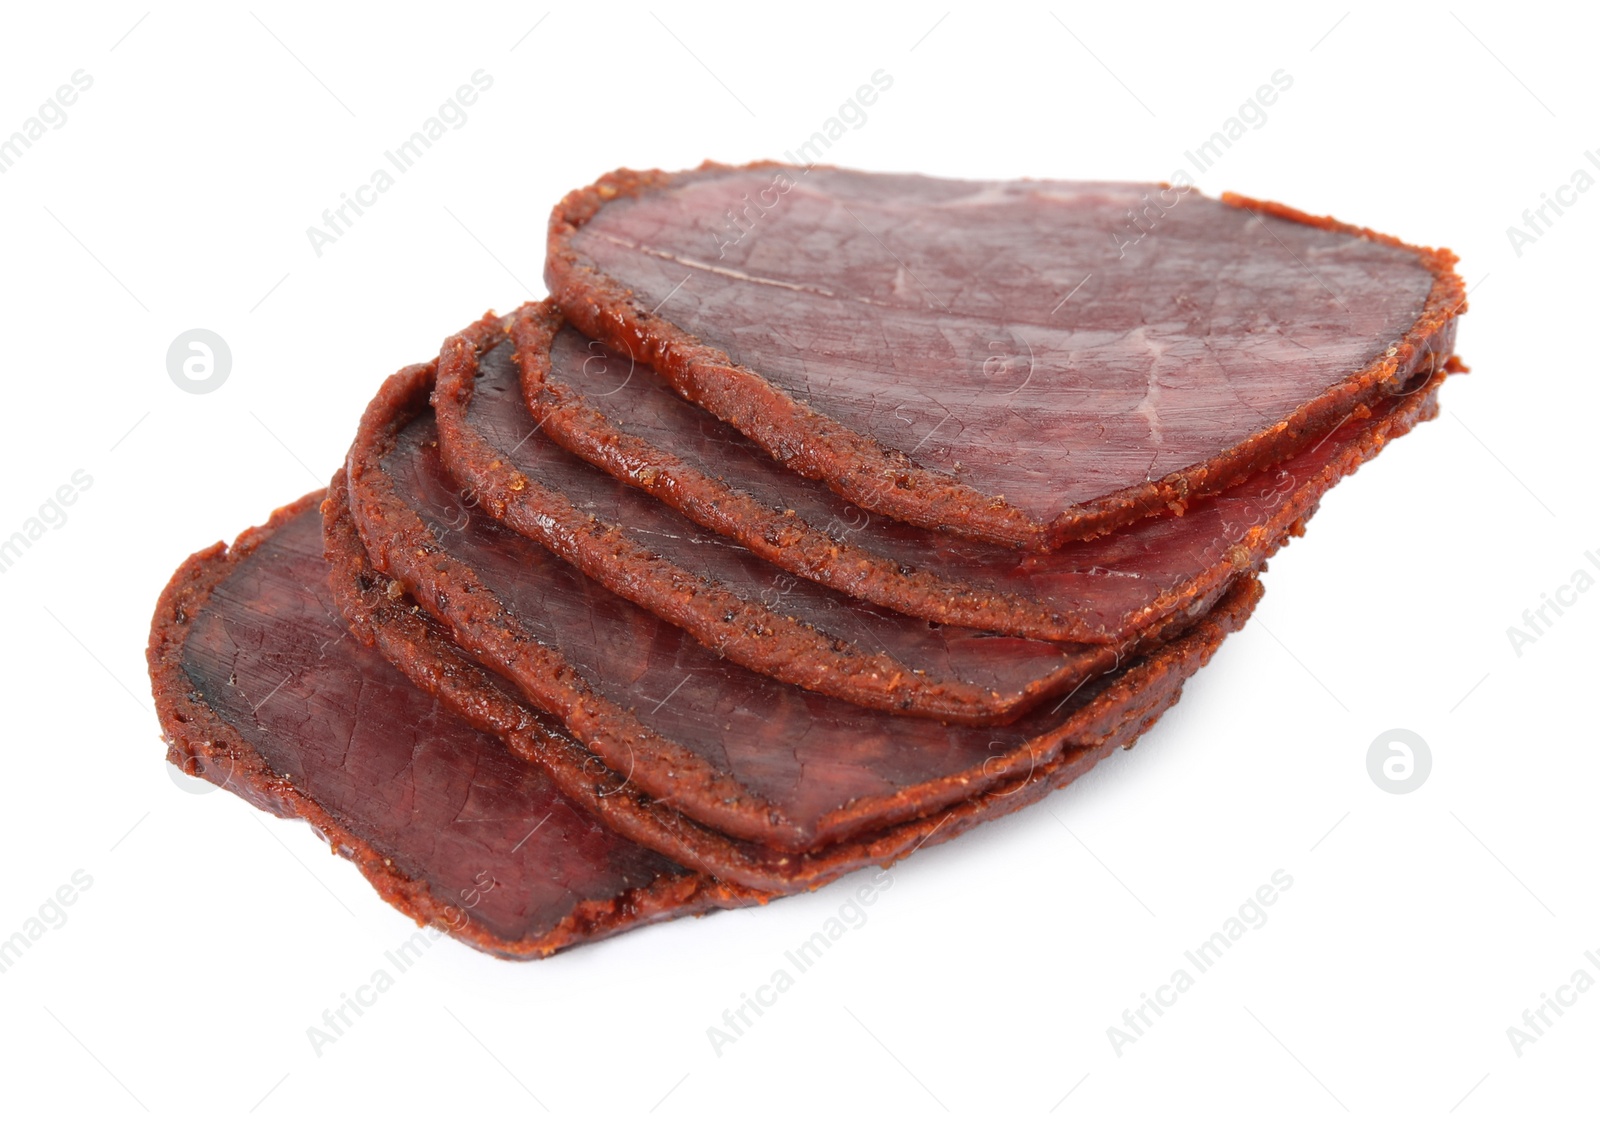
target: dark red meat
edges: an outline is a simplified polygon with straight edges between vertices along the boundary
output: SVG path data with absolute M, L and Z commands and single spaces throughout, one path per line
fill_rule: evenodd
M 867 707 L 975 724 L 1007 723 L 1043 698 L 1073 689 L 1159 640 L 1154 627 L 1118 646 L 1050 643 L 957 628 L 940 628 L 790 575 L 731 540 L 707 532 L 668 506 L 597 469 L 550 440 L 525 407 L 511 344 L 492 315 L 446 343 L 441 352 L 435 403 L 440 450 L 451 475 L 490 516 L 535 541 L 616 593 L 686 630 L 705 646 L 754 671 Z M 1185 609 L 1185 622 L 1205 611 L 1222 588 L 1219 581 Z
M 1446 362 L 1465 291 L 1448 252 L 1411 248 L 1384 235 L 1233 196 L 1218 200 L 1148 184 L 958 181 L 812 167 L 710 165 L 689 174 L 617 172 L 563 200 L 552 215 L 546 277 L 563 311 L 582 331 L 659 370 L 675 389 L 733 425 L 793 472 L 824 481 L 857 506 L 908 522 L 1031 549 L 1050 549 L 1214 492 L 1316 441 L 1359 406 Z
M 331 600 L 315 494 L 275 514 L 270 524 L 192 556 L 176 573 L 157 607 L 148 655 L 158 711 L 173 763 L 209 779 L 274 815 L 305 819 L 340 853 L 353 860 L 383 897 L 413 918 L 499 956 L 533 957 L 645 923 L 742 902 L 745 898 L 611 832 L 557 790 L 542 771 L 507 754 L 498 739 L 469 727 L 347 631 Z
M 767 678 L 718 656 L 683 631 L 610 592 L 534 543 L 465 505 L 441 459 L 425 397 L 432 373 L 423 365 L 394 375 L 370 405 L 347 462 L 351 510 L 376 568 L 394 577 L 484 665 L 512 680 L 529 701 L 557 717 L 584 745 L 658 801 L 727 834 L 793 852 L 816 849 L 864 832 L 929 814 L 1056 759 L 1075 734 L 1069 699 L 1033 712 L 1006 728 L 977 728 L 873 711 Z
M 502 737 L 511 752 L 541 766 L 569 799 L 618 832 L 682 864 L 756 891 L 789 892 L 815 888 L 861 866 L 889 863 L 1033 801 L 1079 777 L 1119 746 L 1129 746 L 1179 697 L 1184 681 L 1206 662 L 1227 634 L 1241 625 L 1259 597 L 1259 584 L 1245 579 L 1190 631 L 1115 676 L 1103 678 L 1073 701 L 1070 748 L 1058 758 L 1039 762 L 1021 781 L 1009 780 L 936 813 L 803 854 L 791 854 L 712 830 L 657 802 L 560 731 L 552 718 L 523 701 L 515 687 L 475 663 L 395 582 L 371 569 L 349 514 L 342 477 L 336 477 L 325 505 L 325 540 L 335 598 L 356 634 L 371 643 L 418 684 L 479 728 Z
M 737 431 L 672 392 L 650 367 L 619 356 L 567 327 L 541 303 L 518 309 L 513 323 L 527 402 L 542 434 L 772 563 L 829 587 L 921 619 L 1049 640 L 1089 642 L 1126 641 L 1178 611 L 1210 597 L 1241 573 L 1251 573 L 1312 514 L 1326 490 L 1437 410 L 1437 392 L 1446 372 L 1417 377 L 1405 392 L 1359 408 L 1330 436 L 1272 468 L 1189 506 L 1183 518 L 1143 520 L 1106 537 L 1066 544 L 1054 553 L 1030 553 L 933 532 L 867 513 L 819 483 L 786 471 Z

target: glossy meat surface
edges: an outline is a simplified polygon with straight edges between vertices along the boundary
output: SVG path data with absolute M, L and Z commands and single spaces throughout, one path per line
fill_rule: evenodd
M 1060 756 L 1033 764 L 1021 780 L 1007 779 L 945 809 L 796 856 L 710 829 L 652 799 L 631 780 L 606 767 L 504 680 L 474 662 L 432 617 L 419 611 L 396 582 L 372 569 L 343 498 L 343 481 L 336 477 L 325 508 L 324 534 L 335 598 L 356 634 L 371 641 L 414 682 L 478 727 L 502 737 L 511 752 L 541 766 L 569 798 L 615 830 L 689 867 L 716 876 L 734 894 L 748 896 L 813 889 L 864 865 L 890 863 L 1034 801 L 1080 776 L 1115 749 L 1130 745 L 1177 699 L 1187 678 L 1203 666 L 1227 634 L 1243 624 L 1259 596 L 1259 583 L 1246 579 L 1229 592 L 1218 606 L 1181 637 L 1078 695 L 1063 722 L 1063 739 L 1073 747 Z
M 1240 573 L 1254 571 L 1316 507 L 1325 491 L 1435 411 L 1442 372 L 1407 394 L 1387 397 L 1357 412 L 1326 439 L 1212 497 L 1192 502 L 1181 518 L 1149 518 L 1094 540 L 1068 543 L 1052 553 L 1027 552 L 939 533 L 878 516 L 850 503 L 823 484 L 786 471 L 735 429 L 679 396 L 649 367 L 605 348 L 568 327 L 551 330 L 545 313 L 535 307 L 522 313 L 521 343 L 526 395 L 543 432 L 622 479 L 783 568 L 910 615 L 1051 639 L 1121 640 L 1212 594 Z
M 152 663 L 164 719 L 178 764 L 195 769 L 279 815 L 304 816 L 359 861 L 386 897 L 413 915 L 495 953 L 529 957 L 641 922 L 709 908 L 712 883 L 613 833 L 563 797 L 540 770 L 507 754 L 497 738 L 472 729 L 349 633 L 332 603 L 317 508 L 306 502 L 231 560 L 212 559 L 197 572 L 210 591 L 157 625 L 167 659 Z M 193 738 L 201 728 L 231 731 L 231 737 Z M 182 570 L 174 585 L 194 580 Z
M 586 332 L 652 363 L 682 392 L 756 439 L 769 454 L 803 474 L 825 480 L 865 509 L 1016 545 L 1050 546 L 1144 516 L 1150 501 L 1213 490 L 1315 439 L 1353 403 L 1449 356 L 1461 287 L 1450 257 L 1278 208 L 1216 200 L 1151 184 L 1038 181 L 981 182 L 761 165 L 680 173 L 619 173 L 565 200 L 553 218 L 547 275 L 560 306 Z
M 700 642 L 752 670 L 867 707 L 972 723 L 1006 723 L 1043 697 L 1071 690 L 1093 675 L 1119 664 L 1119 652 L 1110 646 L 1050 643 L 937 624 L 900 614 L 790 574 L 729 539 L 710 533 L 669 506 L 564 450 L 528 415 L 510 342 L 485 322 L 445 345 L 435 396 L 441 451 L 452 475 L 495 518 L 543 545 L 611 590 L 688 630 Z
M 512 680 L 530 701 L 562 721 L 578 740 L 652 797 L 722 832 L 787 850 L 803 851 L 839 841 L 855 833 L 912 819 L 1026 773 L 1057 755 L 1076 734 L 1069 699 L 1043 706 L 1005 728 L 977 728 L 873 711 L 773 680 L 720 657 L 677 628 L 610 592 L 534 543 L 474 511 L 443 464 L 426 399 L 432 373 L 418 366 L 394 375 L 370 407 L 348 461 L 351 507 L 363 541 L 377 568 L 397 578 L 425 609 L 449 625 L 456 641 L 486 666 Z

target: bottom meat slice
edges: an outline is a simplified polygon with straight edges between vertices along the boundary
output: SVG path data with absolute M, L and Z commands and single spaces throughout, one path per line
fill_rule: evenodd
M 208 779 L 273 815 L 306 820 L 337 852 L 352 860 L 384 899 L 412 918 L 499 957 L 532 958 L 651 922 L 757 900 L 749 891 L 737 893 L 618 835 L 564 796 L 543 771 L 508 754 L 498 739 L 470 727 L 349 633 L 332 600 L 322 545 L 317 493 L 279 511 L 267 525 L 193 555 L 176 573 L 157 606 L 148 653 L 157 707 L 173 764 Z

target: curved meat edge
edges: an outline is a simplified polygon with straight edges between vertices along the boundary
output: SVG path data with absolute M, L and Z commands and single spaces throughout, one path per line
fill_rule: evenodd
M 193 625 L 206 609 L 213 590 L 246 558 L 282 526 L 320 504 L 325 494 L 320 490 L 275 511 L 265 524 L 246 530 L 229 546 L 219 542 L 190 556 L 175 573 L 158 600 L 146 651 L 157 714 L 167 746 L 167 759 L 186 773 L 209 780 L 221 777 L 220 785 L 275 817 L 305 820 L 333 851 L 351 860 L 383 900 L 423 926 L 433 926 L 480 950 L 508 959 L 542 958 L 570 946 L 604 937 L 642 924 L 742 904 L 740 895 L 699 873 L 686 872 L 608 901 L 582 900 L 557 927 L 535 937 L 509 942 L 490 932 L 460 908 L 437 897 L 424 879 L 405 874 L 390 858 L 345 828 L 334 811 L 323 807 L 270 768 L 245 733 L 221 719 L 200 698 L 182 668 L 182 652 Z
M 1217 491 L 1272 464 L 1327 433 L 1354 408 L 1400 386 L 1426 366 L 1442 366 L 1453 351 L 1455 319 L 1465 308 L 1466 292 L 1451 251 L 1410 246 L 1391 236 L 1279 204 L 1224 192 L 1222 204 L 1410 250 L 1434 277 L 1422 314 L 1385 355 L 1331 387 L 1284 418 L 1201 463 L 1067 509 L 1046 522 L 1031 517 L 1000 497 L 987 495 L 843 425 L 779 389 L 762 376 L 635 302 L 631 290 L 590 263 L 572 245 L 572 237 L 611 200 L 641 195 L 687 177 L 733 171 L 794 170 L 778 162 L 757 162 L 738 168 L 709 161 L 689 173 L 619 169 L 569 193 L 551 212 L 545 274 L 551 292 L 568 318 L 586 334 L 649 363 L 682 394 L 740 430 L 793 471 L 824 481 L 857 506 L 909 523 L 1023 549 L 1049 550 L 1069 541 L 1094 537 Z M 892 479 L 896 487 L 881 488 L 869 483 Z
M 553 372 L 551 346 L 564 321 L 553 302 L 528 302 L 509 316 L 529 412 L 558 444 L 778 567 L 841 592 L 923 620 L 1041 640 L 1101 644 L 1127 641 L 1215 592 L 1240 575 L 1258 570 L 1276 550 L 1301 531 L 1327 491 L 1381 452 L 1389 442 L 1437 415 L 1437 394 L 1448 373 L 1464 368 L 1454 361 L 1391 401 L 1355 407 L 1343 425 L 1322 440 L 1335 444 L 1332 458 L 1284 486 L 1273 480 L 1271 502 L 1257 500 L 1249 522 L 1225 553 L 1181 584 L 1169 586 L 1114 628 L 1086 624 L 1084 613 L 1025 593 L 980 585 L 899 560 L 891 553 L 828 532 L 802 513 L 768 504 L 746 491 L 744 479 L 731 483 L 615 423 L 601 408 Z M 996 569 L 1026 568 L 1031 557 L 987 545 Z M 502 484 L 481 486 L 487 494 L 515 503 Z M 1320 441 L 1269 472 L 1280 473 L 1296 459 L 1316 454 Z M 1226 496 L 1253 484 L 1248 477 L 1226 489 Z M 1138 536 L 1152 524 L 1133 524 L 1122 532 Z M 759 465 L 765 456 L 754 452 L 749 463 Z M 774 479 L 787 472 L 771 462 Z
M 473 427 L 470 418 L 481 355 L 505 339 L 505 319 L 491 314 L 443 344 L 432 396 L 440 450 L 450 474 L 495 521 L 534 541 L 612 591 L 682 629 L 720 655 L 764 675 L 871 709 L 975 725 L 1008 724 L 1042 700 L 1064 693 L 1170 638 L 1212 606 L 1226 583 L 1220 578 L 1179 607 L 1187 612 L 1152 619 L 1143 630 L 1112 644 L 1037 640 L 1005 643 L 1008 651 L 1020 651 L 1017 663 L 994 654 L 991 667 L 1012 669 L 986 685 L 952 673 L 918 667 L 918 650 L 871 645 L 876 636 L 872 623 L 854 641 L 842 639 L 798 615 L 790 616 L 723 584 L 714 573 L 680 564 L 665 547 L 658 551 L 639 542 L 628 529 L 602 519 L 517 458 Z M 850 610 L 851 596 L 819 583 L 811 591 Z M 550 441 L 550 433 L 530 417 L 526 442 Z M 668 504 L 662 511 L 691 534 L 699 530 Z M 998 639 L 963 636 L 960 643 L 996 646 Z M 604 469 L 594 465 L 591 472 L 610 485 Z M 955 644 L 957 633 L 930 635 Z M 775 567 L 772 579 L 793 579 Z M 530 347 L 525 332 L 519 350 Z
M 407 676 L 477 728 L 501 737 L 513 754 L 542 766 L 567 796 L 620 834 L 687 866 L 757 892 L 790 893 L 820 887 L 855 869 L 905 858 L 936 836 L 942 841 L 1034 801 L 1077 778 L 1118 747 L 1128 748 L 1178 699 L 1185 681 L 1207 662 L 1228 634 L 1242 626 L 1261 595 L 1259 581 L 1245 578 L 1215 610 L 1185 635 L 1104 683 L 1078 710 L 1076 747 L 1038 765 L 1023 780 L 999 779 L 991 790 L 933 814 L 802 854 L 785 853 L 711 829 L 655 800 L 577 743 L 555 720 L 523 701 L 516 688 L 476 663 L 447 637 L 445 629 L 370 563 L 351 518 L 342 477 L 335 477 L 324 510 L 324 531 L 335 599 L 357 639 L 378 649 Z

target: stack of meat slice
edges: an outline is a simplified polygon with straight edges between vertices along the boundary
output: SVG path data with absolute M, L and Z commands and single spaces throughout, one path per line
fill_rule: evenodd
M 955 181 L 770 165 L 615 175 L 567 197 L 552 215 L 547 271 L 553 299 L 482 319 L 381 386 L 331 487 L 185 562 L 160 600 L 148 657 L 170 760 L 279 815 L 305 818 L 403 912 L 500 956 L 536 956 L 642 923 L 813 889 L 865 865 L 889 863 L 1040 798 L 1144 733 L 1257 602 L 1266 558 L 1304 526 L 1328 488 L 1435 411 L 1464 297 L 1452 256 L 1274 206 L 1151 185 Z

